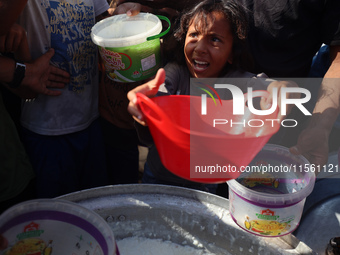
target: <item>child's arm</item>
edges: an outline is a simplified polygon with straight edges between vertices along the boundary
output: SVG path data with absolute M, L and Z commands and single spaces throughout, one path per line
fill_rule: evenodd
M 29 62 L 31 59 L 26 33 L 26 32 L 23 27 L 17 24 L 13 24 L 12 26 L 6 35 L 0 36 L 0 52 L 3 53 L 14 53 L 15 58 L 18 60 L 25 62 Z
M 25 65 L 23 78 L 17 88 L 14 88 L 6 85 L 6 87 L 14 93 L 23 98 L 34 98 L 38 94 L 42 94 L 54 96 L 62 94 L 61 92 L 48 89 L 49 88 L 63 88 L 68 81 L 69 83 L 69 74 L 61 69 L 51 66 L 49 62 L 55 51 L 51 50 L 36 60 L 32 62 L 27 39 L 26 32 L 23 27 L 14 23 L 8 33 L 0 37 L 0 52 L 3 54 L 10 53 L 14 55 L 15 59 L 0 55 L 0 81 L 8 84 L 14 80 L 16 74 L 15 71 L 17 61 Z
M 331 61 L 332 63 L 325 75 L 320 88 L 318 98 L 312 116 L 308 125 L 300 134 L 298 140 L 297 145 L 291 148 L 291 152 L 295 154 L 302 154 L 311 162 L 309 163 L 322 166 L 326 164 L 328 159 L 329 141 L 329 136 L 333 126 L 340 112 L 340 45 L 331 46 Z
M 52 90 L 49 88 L 63 88 L 65 84 L 69 82 L 70 76 L 67 72 L 54 66 L 50 65 L 50 59 L 54 54 L 54 50 L 50 49 L 49 51 L 34 61 L 30 63 L 25 63 L 25 73 L 23 78 L 21 82 L 17 88 L 11 88 L 7 85 L 5 86 L 9 89 L 14 93 L 23 98 L 33 98 L 37 96 L 35 95 L 42 94 L 52 96 L 57 96 L 61 94 L 61 91 L 57 90 Z M 10 58 L 0 56 L 0 81 L 4 83 L 10 83 L 15 75 L 16 61 Z
M 143 125 L 146 125 L 142 114 L 139 109 L 137 105 L 137 99 L 136 95 L 137 93 L 141 93 L 149 97 L 152 97 L 156 95 L 158 91 L 159 86 L 164 83 L 165 79 L 165 71 L 162 67 L 161 69 L 159 69 L 155 77 L 155 78 L 144 84 L 143 84 L 128 92 L 127 96 L 130 102 L 129 101 L 128 110 L 129 112 L 133 117 L 136 121 Z
M 156 95 L 158 91 L 160 85 L 164 83 L 165 79 L 165 70 L 162 68 L 158 70 L 158 71 L 154 79 L 151 80 L 144 84 L 143 84 L 128 92 L 127 96 L 129 100 L 128 111 L 136 121 L 135 125 L 138 135 L 140 141 L 147 146 L 153 145 L 153 139 L 147 126 L 147 124 L 144 120 L 143 116 L 138 107 L 136 94 L 141 93 L 149 97 L 152 97 Z

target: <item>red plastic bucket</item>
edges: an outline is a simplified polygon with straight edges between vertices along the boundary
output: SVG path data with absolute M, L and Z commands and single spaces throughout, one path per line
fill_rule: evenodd
M 221 183 L 239 177 L 241 166 L 247 166 L 268 141 L 272 135 L 278 131 L 281 124 L 277 121 L 269 121 L 277 118 L 278 110 L 268 116 L 256 115 L 250 112 L 245 101 L 244 108 L 244 115 L 233 115 L 233 100 L 222 100 L 222 104 L 216 107 L 213 100 L 207 99 L 207 107 L 215 110 L 206 115 L 201 115 L 201 97 L 197 96 L 179 95 L 162 96 L 150 98 L 138 93 L 137 98 L 138 105 L 143 113 L 163 164 L 169 171 L 178 176 L 188 180 L 204 183 Z M 213 125 L 214 118 L 221 120 L 221 116 L 229 123 L 237 123 L 234 125 Z M 253 91 L 253 97 L 265 97 L 269 95 L 267 91 Z M 213 168 L 217 172 L 212 172 Z

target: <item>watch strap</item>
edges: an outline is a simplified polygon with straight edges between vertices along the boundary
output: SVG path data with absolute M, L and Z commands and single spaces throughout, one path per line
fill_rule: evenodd
M 15 66 L 15 72 L 14 70 L 13 80 L 9 83 L 8 84 L 9 87 L 13 88 L 17 88 L 21 85 L 23 78 L 24 80 L 26 69 L 26 65 L 23 63 L 16 61 Z

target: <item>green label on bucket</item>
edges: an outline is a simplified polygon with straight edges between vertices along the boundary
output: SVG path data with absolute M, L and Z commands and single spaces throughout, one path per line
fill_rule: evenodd
M 117 47 L 113 48 L 107 47 L 99 47 L 100 54 L 102 59 L 105 66 L 106 73 L 109 78 L 115 81 L 122 82 L 133 82 L 143 80 L 151 77 L 155 75 L 160 66 L 161 59 L 160 58 L 160 39 L 155 39 L 140 44 L 127 47 Z
M 256 217 L 257 215 L 258 219 L 269 220 L 275 221 L 278 220 L 279 216 L 271 215 L 265 215 L 256 213 Z

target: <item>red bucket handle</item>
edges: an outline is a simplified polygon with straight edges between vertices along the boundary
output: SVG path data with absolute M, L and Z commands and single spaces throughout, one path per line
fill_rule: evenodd
M 145 116 L 149 126 L 152 134 L 156 142 L 157 147 L 157 138 L 155 139 L 160 133 L 162 133 L 167 136 L 167 140 L 168 139 L 175 143 L 180 144 L 184 141 L 189 140 L 188 133 L 175 123 L 169 118 L 164 110 L 160 107 L 152 100 L 148 97 L 143 94 L 137 92 L 137 104 L 142 112 Z M 157 131 L 154 129 L 156 127 Z
M 136 95 L 137 99 L 137 104 L 142 112 L 146 117 L 148 119 L 152 122 L 157 123 L 157 125 L 166 124 L 171 122 L 167 116 L 161 108 L 148 97 L 145 95 L 141 93 L 137 93 Z

